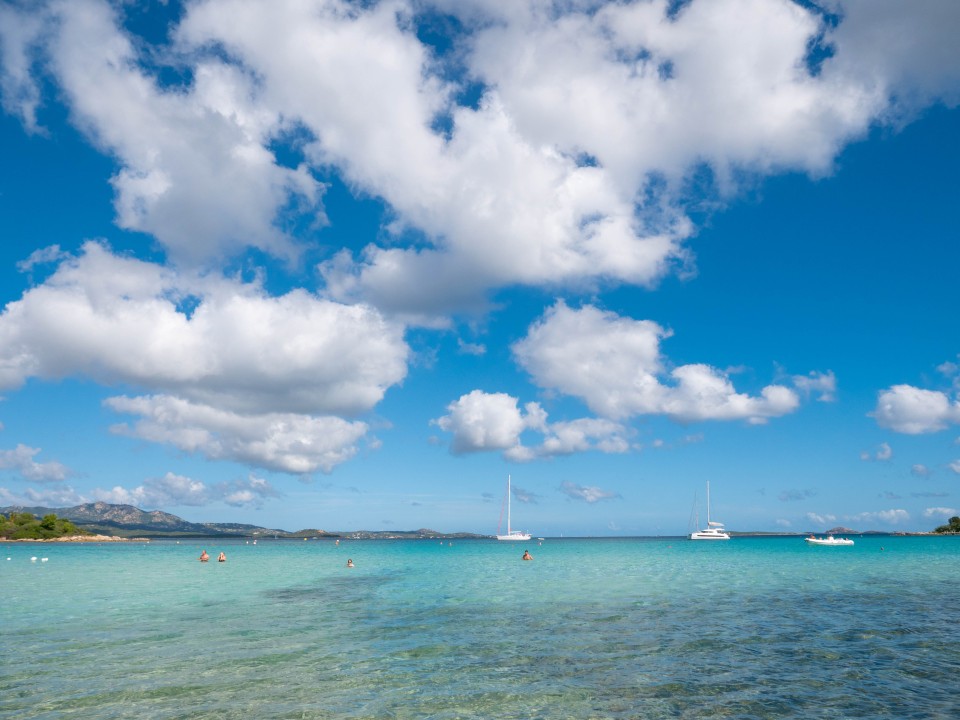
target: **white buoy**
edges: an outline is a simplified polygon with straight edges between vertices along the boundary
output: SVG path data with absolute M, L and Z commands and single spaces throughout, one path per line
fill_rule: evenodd
M 35 557 L 31 557 L 31 562 L 35 562 L 34 563 L 37 561 L 37 557 L 33 556 Z
M 48 558 L 43 558 L 42 557 L 41 562 L 48 562 Z

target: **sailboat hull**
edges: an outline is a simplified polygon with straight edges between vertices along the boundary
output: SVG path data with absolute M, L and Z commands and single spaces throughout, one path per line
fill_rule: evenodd
M 531 539 L 531 535 L 527 533 L 523 533 L 518 531 L 516 531 L 506 535 L 496 535 L 497 540 L 506 541 L 528 541 Z

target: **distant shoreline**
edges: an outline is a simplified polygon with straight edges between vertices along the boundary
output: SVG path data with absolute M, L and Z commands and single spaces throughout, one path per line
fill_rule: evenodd
M 34 538 L 12 539 L 0 538 L 0 543 L 56 543 L 60 542 L 73 543 L 96 542 L 150 542 L 149 538 L 129 538 L 117 536 L 97 535 L 76 535 L 54 538 Z

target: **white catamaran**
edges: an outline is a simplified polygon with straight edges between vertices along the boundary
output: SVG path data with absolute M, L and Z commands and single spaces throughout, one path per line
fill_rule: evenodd
M 503 535 L 499 534 L 500 530 L 499 525 L 496 539 L 504 541 L 527 541 L 531 539 L 531 535 L 520 530 L 511 530 L 511 515 L 510 511 L 511 505 L 511 479 L 509 474 L 508 477 L 506 496 L 507 518 L 507 534 Z M 501 520 L 502 518 L 502 509 L 501 511 Z
M 707 481 L 706 486 L 707 499 L 706 503 L 707 513 L 707 527 L 704 529 L 697 529 L 689 535 L 691 540 L 729 540 L 730 536 L 724 529 L 723 523 L 710 520 L 710 500 L 709 481 Z

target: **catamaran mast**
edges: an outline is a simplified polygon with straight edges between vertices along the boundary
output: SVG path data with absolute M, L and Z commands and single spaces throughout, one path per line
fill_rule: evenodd
M 508 517 L 507 534 L 509 535 L 511 532 L 511 478 L 509 474 L 508 475 L 507 505 Z
M 707 518 L 707 527 L 710 527 L 710 492 L 709 479 L 706 482 L 706 496 Z

